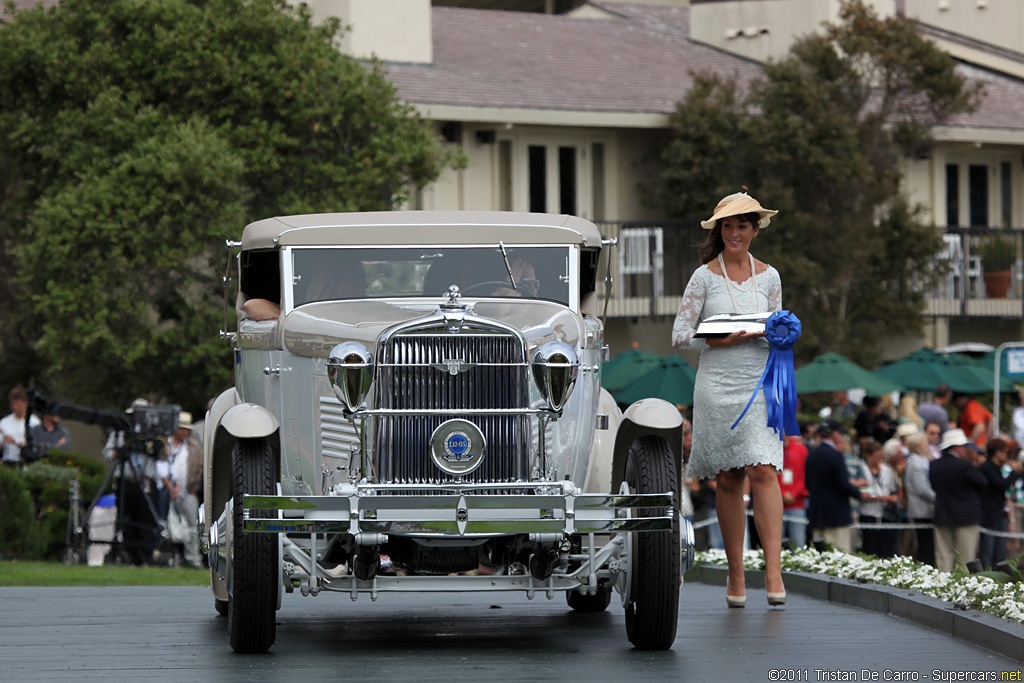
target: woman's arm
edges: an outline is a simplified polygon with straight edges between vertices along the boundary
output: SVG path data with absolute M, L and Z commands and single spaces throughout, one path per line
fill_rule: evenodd
M 698 269 L 691 277 L 683 296 L 678 313 L 673 324 L 672 339 L 673 346 L 677 348 L 686 348 L 694 350 L 702 350 L 710 347 L 705 341 L 694 337 L 696 329 L 700 322 L 700 315 L 702 311 L 706 294 L 706 282 L 702 270 Z

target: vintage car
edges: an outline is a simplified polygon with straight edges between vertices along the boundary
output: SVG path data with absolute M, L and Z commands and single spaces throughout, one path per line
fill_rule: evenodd
M 624 608 L 627 636 L 637 649 L 667 649 L 675 641 L 681 576 L 693 562 L 692 526 L 677 513 L 682 419 L 676 407 L 658 399 L 640 401 L 621 412 L 599 382 L 607 354 L 595 290 L 603 241 L 595 225 L 577 217 L 503 212 L 385 212 L 287 216 L 247 225 L 228 262 L 237 264 L 237 331 L 221 333 L 234 347 L 236 386 L 217 397 L 208 414 L 204 442 L 205 492 L 200 517 L 200 535 L 209 559 L 216 610 L 227 617 L 230 646 L 237 652 L 263 652 L 272 646 L 282 594 L 368 596 L 408 592 L 515 591 L 532 597 L 564 594 L 571 610 L 603 611 L 616 591 Z

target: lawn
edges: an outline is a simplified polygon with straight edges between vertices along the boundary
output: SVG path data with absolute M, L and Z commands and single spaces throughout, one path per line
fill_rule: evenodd
M 204 569 L 155 567 L 111 566 L 92 567 L 85 565 L 68 566 L 55 562 L 0 561 L 0 586 L 210 586 L 209 571 Z

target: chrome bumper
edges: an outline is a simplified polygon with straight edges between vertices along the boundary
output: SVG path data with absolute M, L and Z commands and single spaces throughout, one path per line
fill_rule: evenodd
M 526 533 L 537 534 L 553 533 L 564 534 L 669 531 L 676 521 L 671 511 L 672 494 L 578 494 L 570 483 L 547 484 L 552 493 L 492 494 L 481 492 L 496 489 L 496 484 L 454 486 L 374 485 L 336 487 L 332 496 L 244 496 L 244 531 L 259 533 L 342 533 L 358 537 L 369 534 L 396 534 L 454 536 L 483 536 Z M 534 491 L 542 486 L 497 484 L 504 492 L 518 489 Z M 669 514 L 663 516 L 639 514 L 642 508 L 669 508 Z M 278 511 L 274 518 L 253 518 L 254 511 Z M 414 494 L 428 489 L 432 495 Z

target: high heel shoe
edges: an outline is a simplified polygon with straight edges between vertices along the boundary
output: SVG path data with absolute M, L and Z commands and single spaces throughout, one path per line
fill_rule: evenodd
M 744 608 L 746 601 L 746 595 L 739 596 L 735 596 L 727 594 L 726 595 L 727 604 L 729 608 Z
M 778 606 L 785 605 L 787 597 L 786 590 L 781 592 L 767 592 L 767 601 L 770 606 Z
M 728 593 L 729 589 L 729 584 L 727 580 L 726 587 L 727 591 L 726 596 L 727 604 L 729 608 L 744 608 L 746 601 L 746 595 L 731 595 Z

